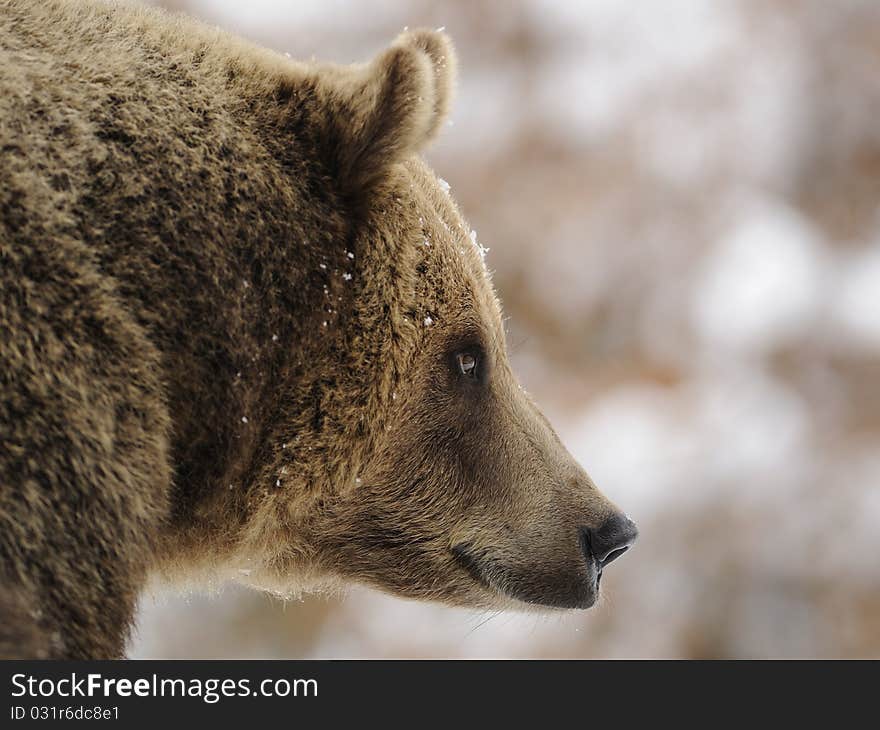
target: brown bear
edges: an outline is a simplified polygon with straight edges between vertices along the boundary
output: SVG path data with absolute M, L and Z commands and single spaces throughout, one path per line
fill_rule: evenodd
M 417 155 L 444 122 L 456 68 L 450 41 L 437 31 L 406 32 L 372 62 L 354 67 L 298 63 L 182 17 L 151 9 L 89 0 L 1 0 L 0 5 L 0 655 L 7 657 L 113 658 L 122 655 L 139 594 L 149 574 L 229 576 L 282 595 L 358 581 L 402 596 L 476 607 L 590 607 L 597 599 L 601 569 L 633 543 L 635 526 L 599 493 L 511 374 L 501 314 L 480 249 L 445 188 Z

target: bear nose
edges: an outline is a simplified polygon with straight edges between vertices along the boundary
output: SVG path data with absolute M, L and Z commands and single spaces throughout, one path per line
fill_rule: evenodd
M 638 535 L 638 531 L 633 521 L 621 514 L 615 514 L 601 525 L 598 529 L 584 528 L 583 546 L 586 557 L 595 559 L 601 569 L 622 555 L 635 541 Z

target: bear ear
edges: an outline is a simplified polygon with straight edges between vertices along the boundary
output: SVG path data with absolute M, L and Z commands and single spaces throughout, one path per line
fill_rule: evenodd
M 402 33 L 390 47 L 370 63 L 349 71 L 335 86 L 329 110 L 332 130 L 330 154 L 340 181 L 350 192 L 365 191 L 380 181 L 392 165 L 421 150 L 436 133 L 447 115 L 451 100 L 455 73 L 455 57 L 451 42 L 442 32 L 417 30 Z

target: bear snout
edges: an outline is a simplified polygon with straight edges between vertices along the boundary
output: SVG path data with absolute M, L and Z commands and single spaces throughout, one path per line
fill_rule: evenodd
M 477 583 L 488 589 L 521 602 L 550 608 L 573 609 L 586 609 L 592 607 L 598 599 L 601 579 L 605 567 L 618 558 L 631 547 L 638 537 L 638 530 L 634 522 L 621 512 L 615 512 L 596 527 L 581 527 L 576 531 L 579 549 L 563 548 L 557 543 L 555 551 L 551 546 L 531 551 L 531 560 L 516 552 L 497 547 L 479 549 L 472 543 L 455 544 L 451 550 L 454 562 Z

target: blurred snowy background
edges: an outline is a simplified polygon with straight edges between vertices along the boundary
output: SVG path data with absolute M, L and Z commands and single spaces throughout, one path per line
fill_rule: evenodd
M 163 3 L 297 57 L 349 62 L 369 59 L 406 26 L 446 26 L 460 53 L 460 85 L 452 123 L 427 155 L 492 253 L 487 258 L 510 321 L 513 366 L 603 491 L 630 512 L 642 530 L 639 544 L 607 573 L 603 605 L 588 612 L 550 615 L 492 615 L 405 602 L 358 588 L 343 598 L 312 598 L 287 604 L 232 586 L 213 596 L 154 594 L 144 600 L 132 654 L 138 657 L 787 657 L 880 656 L 880 3 L 746 0 L 637 2 L 539 0 L 367 2 L 332 0 L 182 0 Z

